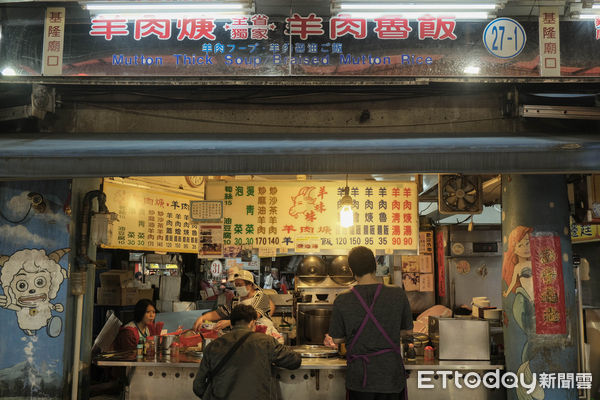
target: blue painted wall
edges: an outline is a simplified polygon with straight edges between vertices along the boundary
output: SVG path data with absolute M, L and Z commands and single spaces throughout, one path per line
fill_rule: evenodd
M 0 398 L 62 398 L 64 390 L 63 360 L 68 279 L 69 223 L 70 180 L 58 181 L 25 181 L 0 183 L 0 394 Z M 41 212 L 31 207 L 31 192 L 42 194 L 45 209 Z

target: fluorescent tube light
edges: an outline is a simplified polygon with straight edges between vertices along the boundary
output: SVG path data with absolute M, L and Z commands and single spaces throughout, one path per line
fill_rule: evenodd
M 124 3 L 120 4 L 100 3 L 87 3 L 83 6 L 88 10 L 99 11 L 101 10 L 106 11 L 108 10 L 113 11 L 145 11 L 190 10 L 215 10 L 219 11 L 224 10 L 243 10 L 247 7 L 240 3 L 216 4 L 194 3 L 171 3 L 167 4 L 163 3 Z
M 484 20 L 489 18 L 488 12 L 454 12 L 448 11 L 446 12 L 402 12 L 396 14 L 408 19 L 416 19 L 425 15 L 430 15 L 436 17 L 453 17 L 459 20 Z M 372 19 L 387 16 L 392 16 L 394 13 L 386 12 L 349 12 L 343 14 L 356 18 L 363 18 Z
M 130 11 L 126 12 L 111 13 L 103 12 L 91 12 L 91 16 L 94 18 L 108 18 L 108 19 L 117 17 L 129 19 L 137 19 L 152 18 L 176 20 L 182 18 L 213 18 L 218 19 L 223 18 L 223 19 L 235 17 L 243 17 L 249 15 L 249 12 L 245 11 L 235 12 L 181 12 L 143 12 Z
M 580 14 L 579 17 L 579 19 L 593 19 L 600 18 L 600 14 Z
M 1 75 L 6 76 L 13 76 L 17 75 L 15 70 L 11 67 L 5 67 L 0 73 Z
M 340 10 L 347 11 L 353 10 L 357 11 L 362 10 L 366 11 L 371 10 L 401 11 L 402 10 L 450 10 L 494 10 L 497 5 L 489 3 L 471 4 L 361 4 L 357 3 L 346 4 L 342 3 L 340 6 Z
M 480 73 L 480 67 L 474 66 L 468 66 L 464 68 L 464 73 L 467 74 L 471 74 L 475 75 Z

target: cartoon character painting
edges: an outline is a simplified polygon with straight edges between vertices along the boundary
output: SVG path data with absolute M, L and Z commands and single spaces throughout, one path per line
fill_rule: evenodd
M 63 281 L 67 276 L 67 271 L 59 265 L 59 261 L 70 249 L 63 249 L 57 250 L 47 255 L 44 249 L 24 249 L 16 252 L 10 256 L 0 255 L 0 283 L 5 294 L 0 296 L 0 307 L 15 311 L 17 315 L 18 326 L 28 335 L 33 337 L 40 328 L 46 327 L 48 335 L 53 338 L 59 336 L 62 330 L 62 318 L 52 315 L 52 311 L 61 312 L 65 309 L 61 303 L 50 303 L 57 295 Z
M 517 226 L 511 232 L 508 239 L 508 248 L 506 253 L 504 254 L 502 272 L 504 287 L 503 296 L 512 302 L 512 307 L 504 307 L 511 311 L 515 321 L 527 338 L 521 352 L 521 363 L 516 373 L 522 373 L 530 383 L 533 377 L 530 364 L 535 352 L 529 342 L 530 335 L 535 334 L 534 317 L 535 313 L 533 279 L 530 244 L 530 235 L 534 229 L 524 226 Z M 530 394 L 526 393 L 525 387 L 519 386 L 517 390 L 517 396 L 519 400 L 544 399 L 544 390 L 539 386 Z

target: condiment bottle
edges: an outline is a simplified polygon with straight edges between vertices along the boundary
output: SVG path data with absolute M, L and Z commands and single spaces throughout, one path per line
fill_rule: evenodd
M 426 346 L 424 349 L 424 361 L 434 361 L 434 350 L 432 346 Z
M 414 348 L 414 344 L 413 343 L 409 343 L 407 352 L 406 356 L 406 360 L 409 361 L 416 361 L 416 352 Z
M 137 344 L 136 349 L 137 358 L 143 358 L 144 352 L 144 341 L 142 337 L 140 337 Z
M 154 338 L 155 337 L 151 336 L 147 338 L 146 343 L 146 347 L 145 345 L 146 350 L 146 354 L 144 355 L 150 356 L 154 356 L 155 354 L 155 343 Z
M 171 345 L 171 349 L 172 355 L 177 356 L 179 355 L 180 347 L 179 343 L 175 342 Z

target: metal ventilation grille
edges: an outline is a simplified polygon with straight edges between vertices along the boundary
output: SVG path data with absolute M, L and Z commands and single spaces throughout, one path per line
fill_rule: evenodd
M 439 211 L 443 214 L 477 214 L 481 213 L 483 209 L 482 194 L 482 184 L 480 176 L 466 175 L 439 175 L 438 191 Z

